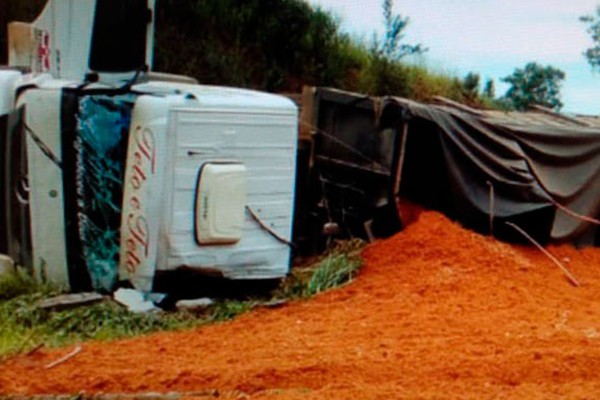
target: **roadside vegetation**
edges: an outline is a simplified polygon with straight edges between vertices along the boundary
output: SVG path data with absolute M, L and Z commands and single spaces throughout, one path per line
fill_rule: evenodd
M 409 62 L 410 57 L 427 52 L 426 45 L 406 43 L 404 35 L 410 28 L 409 18 L 393 12 L 393 0 L 382 0 L 382 8 L 385 24 L 382 34 L 367 40 L 356 38 L 341 30 L 339 20 L 328 12 L 301 0 L 255 0 L 242 2 L 234 0 L 157 0 L 154 60 L 154 70 L 191 76 L 202 83 L 252 88 L 274 92 L 300 92 L 303 85 L 326 86 L 375 95 L 396 95 L 423 101 L 439 95 L 471 105 L 488 105 L 493 104 L 482 89 L 475 94 L 468 87 L 466 77 Z M 31 21 L 40 11 L 47 0 L 2 0 L 3 5 L 0 9 L 0 27 L 13 20 Z M 6 30 L 0 30 L 0 64 L 6 64 Z
M 300 0 L 255 1 L 243 2 L 232 0 L 159 0 L 157 4 L 157 20 L 155 58 L 155 69 L 196 77 L 201 83 L 248 87 L 275 92 L 300 92 L 303 85 L 326 86 L 375 95 L 394 95 L 426 101 L 433 96 L 442 96 L 469 104 L 483 106 L 493 104 L 483 91 L 478 89 L 477 94 L 465 86 L 465 79 L 443 71 L 438 71 L 406 61 L 411 57 L 428 51 L 424 45 L 406 43 L 404 36 L 410 25 L 408 17 L 394 13 L 392 0 L 382 0 L 382 11 L 385 23 L 383 34 L 366 41 L 354 37 L 340 30 L 340 21 L 329 13 Z
M 511 75 L 501 79 L 510 85 L 505 97 L 506 101 L 514 108 L 521 111 L 526 110 L 532 106 L 537 105 L 558 111 L 562 108 L 563 104 L 560 99 L 561 82 L 567 77 L 562 70 L 549 66 L 543 66 L 534 62 L 530 62 L 523 68 L 517 68 Z
M 394 95 L 425 102 L 438 95 L 475 107 L 526 110 L 535 104 L 560 111 L 560 84 L 565 78 L 564 72 L 550 65 L 546 66 L 531 62 L 500 80 L 511 85 L 506 94 L 496 94 L 493 79 L 482 83 L 478 72 L 471 72 L 461 77 L 454 73 L 415 63 L 414 57 L 427 52 L 427 45 L 406 43 L 405 34 L 410 25 L 409 17 L 394 12 L 394 0 L 381 0 L 384 23 L 382 35 L 373 34 L 370 40 L 359 39 L 341 30 L 339 20 L 332 14 L 303 0 L 254 0 L 241 2 L 234 0 L 157 0 L 156 7 L 154 62 L 154 70 L 191 76 L 201 83 L 251 88 L 275 92 L 299 93 L 304 85 L 325 86 L 374 95 Z M 47 0 L 3 0 L 0 9 L 0 26 L 5 26 L 8 21 L 31 21 L 41 10 Z M 600 8 L 595 13 L 581 17 L 594 44 L 582 53 L 593 69 L 600 69 Z M 6 30 L 0 29 L 0 64 L 6 64 L 7 45 Z
M 354 240 L 337 244 L 324 256 L 307 266 L 297 266 L 277 289 L 247 298 L 227 299 L 216 299 L 213 305 L 198 311 L 161 311 L 145 313 L 132 313 L 108 297 L 99 303 L 60 311 L 52 311 L 38 307 L 41 301 L 61 293 L 50 285 L 39 284 L 25 272 L 0 276 L 0 359 L 11 355 L 30 351 L 41 346 L 51 348 L 91 340 L 110 340 L 141 335 L 159 331 L 185 329 L 230 320 L 257 307 L 277 307 L 289 301 L 307 298 L 327 290 L 344 285 L 356 277 L 362 264 L 360 253 L 364 242 Z

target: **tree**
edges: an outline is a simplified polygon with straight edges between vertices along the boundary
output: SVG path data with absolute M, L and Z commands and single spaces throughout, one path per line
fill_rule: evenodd
M 413 45 L 404 43 L 404 32 L 409 23 L 409 18 L 393 12 L 393 0 L 383 0 L 382 7 L 384 19 L 385 36 L 380 40 L 375 33 L 369 50 L 368 65 L 362 72 L 360 89 L 374 95 L 387 95 L 392 94 L 400 96 L 409 96 L 409 77 L 404 65 L 400 63 L 401 59 L 409 55 L 422 53 L 428 50 L 420 44 Z
M 583 53 L 589 63 L 593 69 L 600 70 L 600 6 L 598 6 L 595 15 L 588 15 L 580 17 L 580 20 L 588 25 L 587 31 L 591 38 L 594 43 L 594 45 L 588 49 Z
M 494 99 L 495 97 L 495 84 L 493 79 L 488 79 L 485 84 L 483 92 L 484 96 L 485 96 L 490 99 Z
M 464 78 L 462 82 L 463 90 L 463 95 L 468 102 L 472 102 L 476 100 L 479 96 L 480 84 L 480 75 L 473 72 L 469 72 Z
M 353 58 L 342 52 L 350 39 L 339 31 L 339 23 L 332 15 L 302 0 L 157 0 L 155 52 L 154 65 L 155 69 L 197 77 L 202 83 L 249 87 L 272 91 L 300 91 L 303 84 L 330 86 L 343 86 L 346 69 L 353 65 Z
M 374 48 L 376 53 L 389 61 L 397 61 L 406 56 L 413 54 L 420 54 L 428 50 L 420 44 L 412 45 L 401 42 L 405 36 L 404 32 L 409 23 L 409 18 L 401 15 L 393 13 L 393 0 L 384 0 L 382 5 L 385 27 L 385 37 L 381 42 L 375 36 L 374 43 Z
M 509 76 L 501 80 L 511 85 L 505 96 L 508 101 L 518 110 L 524 110 L 533 105 L 540 105 L 552 109 L 559 110 L 563 105 L 560 99 L 560 94 L 561 82 L 565 79 L 566 75 L 562 70 L 549 66 L 543 66 L 534 62 L 530 62 L 522 69 L 518 68 Z

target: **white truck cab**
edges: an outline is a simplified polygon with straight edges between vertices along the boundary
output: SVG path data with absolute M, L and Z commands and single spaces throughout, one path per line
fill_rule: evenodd
M 33 71 L 26 74 L 11 70 L 0 70 L 0 253 L 6 252 L 19 263 L 32 268 L 36 276 L 74 290 L 110 291 L 119 280 L 129 280 L 138 290 L 151 291 L 155 272 L 186 267 L 232 279 L 267 279 L 284 277 L 289 270 L 294 194 L 298 114 L 296 106 L 284 97 L 248 90 L 172 82 L 153 82 L 146 72 L 151 60 L 152 0 L 50 0 L 41 17 L 27 28 L 21 23 L 15 31 L 20 39 L 11 38 L 11 64 Z M 110 44 L 105 38 L 132 28 L 119 26 L 134 21 L 133 40 Z M 39 45 L 49 46 L 50 60 L 40 59 Z M 74 46 L 74 32 L 90 39 Z M 23 38 L 28 30 L 32 32 L 28 45 Z M 110 58 L 123 55 L 123 59 L 110 62 Z M 80 21 L 63 21 L 79 15 Z M 141 41 L 142 51 L 133 45 Z

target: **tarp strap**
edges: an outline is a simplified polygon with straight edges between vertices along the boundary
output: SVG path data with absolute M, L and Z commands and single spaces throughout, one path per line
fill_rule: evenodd
M 574 211 L 559 203 L 552 198 L 550 198 L 552 203 L 559 209 L 563 212 L 569 216 L 584 222 L 590 223 L 596 225 L 600 225 L 600 220 L 587 216 L 577 213 Z
M 41 139 L 24 121 L 23 123 L 24 127 L 26 132 L 27 132 L 43 154 L 59 168 L 61 169 L 63 168 L 61 160 L 55 155 L 52 151 Z
M 347 150 L 353 153 L 364 160 L 376 167 L 382 170 L 386 170 L 387 168 L 377 161 L 371 158 L 364 154 L 354 147 L 348 144 L 334 136 L 304 121 L 300 121 L 300 124 L 304 125 L 311 129 L 315 132 L 325 137 L 338 144 Z
M 493 238 L 494 234 L 494 226 L 495 204 L 495 190 L 493 185 L 491 181 L 487 180 L 486 183 L 488 185 L 489 189 L 489 222 L 490 234 Z
M 400 149 L 398 165 L 394 185 L 394 196 L 397 197 L 399 196 L 401 183 L 404 164 L 405 162 L 406 148 L 408 137 L 409 125 L 407 121 L 404 121 L 403 124 L 401 141 L 400 145 Z
M 294 243 L 283 237 L 276 232 L 264 223 L 256 213 L 246 204 L 246 209 L 252 218 L 259 226 L 273 237 L 280 242 L 285 244 L 294 249 L 294 248 L 298 247 Z
M 513 223 L 509 222 L 505 222 L 506 225 L 511 227 L 521 234 L 544 254 L 559 267 L 568 279 L 574 286 L 579 287 L 580 283 L 577 279 L 571 272 L 568 268 L 567 268 L 551 253 L 531 237 L 527 232 L 517 225 Z

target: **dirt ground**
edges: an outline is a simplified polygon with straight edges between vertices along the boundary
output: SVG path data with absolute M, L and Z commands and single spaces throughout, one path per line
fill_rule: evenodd
M 179 333 L 165 333 L 110 343 L 84 343 L 79 354 L 52 369 L 44 367 L 73 349 L 43 350 L 14 358 L 0 365 L 0 394 L 116 393 L 179 392 L 190 398 L 331 399 L 600 399 L 600 249 L 576 250 L 570 246 L 548 247 L 583 284 L 574 288 L 555 265 L 536 249 L 507 245 L 465 230 L 435 212 L 423 212 L 418 221 L 393 238 L 370 245 L 364 252 L 366 264 L 358 279 L 346 287 L 276 309 L 260 309 L 231 322 Z

